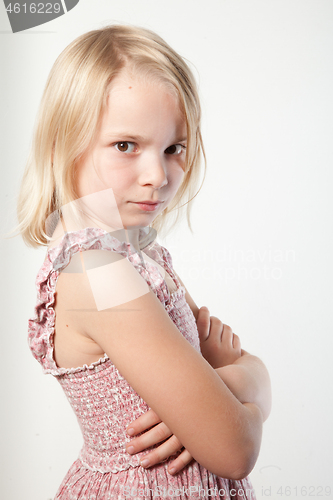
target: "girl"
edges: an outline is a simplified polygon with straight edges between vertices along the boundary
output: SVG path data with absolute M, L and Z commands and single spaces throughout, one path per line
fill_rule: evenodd
M 200 107 L 194 79 L 186 63 L 157 35 L 147 30 L 123 26 L 111 26 L 80 36 L 59 56 L 48 79 L 41 106 L 30 159 L 23 179 L 18 208 L 21 235 L 32 246 L 49 244 L 46 258 L 37 276 L 38 299 L 34 317 L 29 322 L 29 346 L 45 371 L 58 379 L 76 414 L 83 432 L 84 444 L 78 459 L 69 470 L 55 498 L 63 500 L 99 500 L 131 498 L 255 498 L 248 476 L 258 457 L 263 422 L 270 412 L 270 384 L 266 369 L 259 359 L 241 350 L 239 338 L 204 307 L 198 309 L 174 270 L 169 252 L 155 241 L 156 229 L 161 229 L 170 213 L 193 198 L 199 173 L 200 154 L 203 150 L 200 131 Z

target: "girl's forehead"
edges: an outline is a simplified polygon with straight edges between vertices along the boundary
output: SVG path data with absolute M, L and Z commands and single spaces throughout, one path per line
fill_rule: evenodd
M 184 116 L 179 102 L 179 98 L 175 91 L 171 91 L 169 86 L 163 82 L 155 79 L 150 79 L 126 73 L 121 73 L 113 80 L 107 99 L 107 104 L 102 121 L 115 121 L 119 120 L 124 121 L 146 120 L 147 119 L 155 120 L 157 115 L 168 122 L 173 121 L 179 124 L 184 121 Z
M 136 71 L 129 66 L 125 66 L 112 80 L 109 86 L 108 93 L 108 98 L 112 92 L 113 93 L 128 89 L 130 90 L 134 88 L 144 90 L 145 88 L 148 93 L 151 89 L 155 89 L 162 93 L 166 93 L 173 97 L 178 103 L 180 101 L 178 92 L 173 84 L 161 75 L 157 75 L 156 72 L 146 70 Z
M 154 75 L 146 74 L 134 73 L 125 69 L 124 69 L 112 80 L 109 87 L 108 98 L 113 94 L 134 89 L 144 94 L 155 90 L 163 94 L 168 94 L 178 102 L 179 102 L 179 96 L 174 86 L 170 82 L 163 81 L 161 77 L 159 78 Z

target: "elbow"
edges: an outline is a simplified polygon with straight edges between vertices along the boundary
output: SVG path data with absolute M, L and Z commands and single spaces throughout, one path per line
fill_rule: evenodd
M 199 448 L 197 453 L 188 447 L 191 454 L 195 460 L 212 473 L 223 478 L 233 480 L 241 480 L 248 476 L 254 467 L 260 451 L 263 418 L 260 410 L 255 404 L 249 403 L 244 403 L 240 414 L 227 433 L 224 427 L 221 430 L 221 435 L 214 434 L 214 442 L 206 441 L 207 446 Z
M 253 469 L 258 458 L 260 450 L 262 434 L 262 415 L 260 410 L 254 405 L 249 405 L 251 407 L 251 425 L 247 426 L 247 428 L 241 439 L 239 439 L 237 446 L 235 446 L 229 461 L 228 469 L 226 478 L 233 480 L 241 480 L 248 476 Z
M 259 409 L 253 405 L 254 411 L 252 425 L 249 430 L 238 451 L 237 457 L 231 479 L 238 480 L 242 479 L 249 475 L 252 470 L 253 469 L 259 455 L 262 435 L 262 415 Z
M 271 392 L 270 392 L 266 400 L 266 404 L 264 408 L 262 409 L 263 421 L 264 422 L 266 421 L 269 416 L 271 412 L 272 406 L 272 399 Z
M 226 479 L 235 480 L 241 480 L 245 478 L 250 474 L 254 467 L 258 457 L 259 453 L 260 446 L 254 445 L 246 449 L 242 448 L 239 452 L 234 452 L 232 456 L 230 456 L 228 460 L 221 464 L 218 471 L 214 471 L 217 475 Z
M 219 456 L 219 460 L 215 460 L 213 464 L 209 462 L 209 464 L 201 462 L 201 464 L 211 472 L 217 476 L 232 480 L 241 480 L 248 476 L 254 467 L 258 457 L 260 449 L 260 442 L 256 441 L 248 442 L 246 446 L 243 444 L 237 447 L 233 446 L 233 448 L 229 455 L 223 454 L 223 457 Z
M 253 449 L 252 453 L 244 453 L 239 459 L 235 461 L 233 466 L 228 475 L 227 479 L 236 480 L 241 480 L 245 478 L 250 474 L 253 469 L 258 457 L 259 451 Z

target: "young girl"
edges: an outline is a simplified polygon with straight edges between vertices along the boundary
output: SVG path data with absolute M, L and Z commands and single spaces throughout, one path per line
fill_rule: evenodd
M 259 452 L 263 422 L 270 412 L 270 381 L 265 367 L 259 359 L 241 350 L 239 338 L 204 307 L 199 310 L 174 270 L 169 252 L 155 241 L 156 229 L 161 229 L 172 212 L 193 198 L 199 173 L 200 154 L 203 150 L 200 131 L 200 107 L 194 79 L 186 63 L 157 35 L 147 30 L 124 26 L 111 26 L 79 36 L 58 58 L 49 76 L 41 106 L 31 156 L 23 179 L 18 208 L 21 235 L 32 246 L 49 244 L 46 258 L 37 276 L 38 299 L 34 317 L 29 322 L 29 346 L 46 373 L 50 373 L 58 379 L 76 414 L 83 433 L 84 444 L 79 456 L 66 475 L 55 498 L 63 500 L 102 500 L 132 498 L 256 498 L 247 475 L 255 464 Z

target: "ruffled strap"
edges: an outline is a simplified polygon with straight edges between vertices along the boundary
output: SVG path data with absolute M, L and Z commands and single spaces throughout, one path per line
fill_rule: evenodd
M 89 366 L 85 365 L 81 367 L 68 369 L 57 367 L 54 358 L 54 346 L 55 312 L 54 308 L 56 283 L 60 273 L 69 263 L 73 255 L 79 251 L 94 250 L 106 250 L 116 252 L 128 259 L 146 281 L 165 307 L 170 299 L 166 284 L 157 267 L 144 261 L 132 245 L 126 242 L 121 242 L 106 231 L 96 228 L 87 228 L 79 231 L 66 233 L 59 245 L 48 250 L 46 259 L 37 275 L 36 281 L 37 297 L 37 303 L 35 307 L 35 316 L 29 320 L 28 337 L 29 346 L 35 358 L 41 363 L 44 373 L 50 373 L 54 375 L 58 375 L 93 368 L 109 359 L 106 355 L 98 361 Z M 162 248 L 158 243 L 154 242 L 148 245 L 147 252 L 154 251 L 158 248 Z

